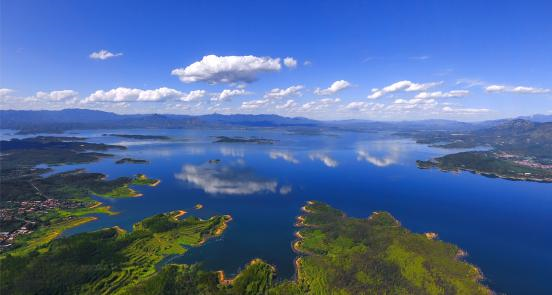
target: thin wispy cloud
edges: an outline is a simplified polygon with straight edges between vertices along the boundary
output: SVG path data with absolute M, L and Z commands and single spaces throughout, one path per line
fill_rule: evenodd
M 107 50 L 103 49 L 101 50 L 96 52 L 92 52 L 89 56 L 89 58 L 97 60 L 105 60 L 113 58 L 122 56 L 124 54 L 122 53 L 113 53 Z

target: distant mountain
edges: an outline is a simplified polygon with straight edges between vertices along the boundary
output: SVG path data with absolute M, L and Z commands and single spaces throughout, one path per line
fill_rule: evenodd
M 58 111 L 35 111 L 13 110 L 0 110 L 0 127 L 6 129 L 13 129 L 18 130 L 22 133 L 45 133 L 60 132 L 77 129 L 98 129 L 107 128 L 111 129 L 124 128 L 182 128 L 205 127 L 241 126 L 258 127 L 299 126 L 314 126 L 320 122 L 300 117 L 292 118 L 275 115 L 248 115 L 244 114 L 230 115 L 215 114 L 198 116 L 163 114 L 148 114 L 124 115 L 101 111 L 82 109 L 66 109 Z
M 530 120 L 528 121 L 539 122 L 552 122 L 552 115 L 538 114 L 534 114 L 536 115 L 518 117 L 520 118 L 518 119 Z
M 354 119 L 350 120 L 319 121 L 301 117 L 287 117 L 271 114 L 235 114 L 231 115 L 213 114 L 193 116 L 189 115 L 161 114 L 141 114 L 125 115 L 102 111 L 83 109 L 67 109 L 54 111 L 0 110 L 0 128 L 17 130 L 21 133 L 60 133 L 67 130 L 84 129 L 159 128 L 244 127 L 283 127 L 324 128 L 336 130 L 365 131 L 385 131 L 406 132 L 421 131 L 466 132 L 497 127 L 516 119 L 505 119 L 470 123 L 458 121 L 438 119 L 411 121 L 402 121 L 386 122 Z M 525 121 L 532 122 L 540 122 L 552 117 L 548 115 L 535 115 Z

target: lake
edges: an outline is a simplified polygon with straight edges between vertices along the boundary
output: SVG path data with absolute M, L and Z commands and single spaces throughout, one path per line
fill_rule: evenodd
M 144 197 L 114 200 L 101 199 L 120 214 L 113 216 L 100 215 L 98 220 L 73 229 L 64 234 L 71 234 L 117 225 L 130 230 L 133 223 L 157 213 L 183 209 L 190 214 L 204 218 L 218 214 L 230 214 L 233 218 L 223 236 L 191 250 L 182 256 L 169 258 L 171 262 L 182 263 L 200 262 L 209 270 L 224 270 L 229 275 L 234 274 L 253 258 L 261 258 L 277 267 L 279 278 L 292 278 L 294 273 L 293 260 L 295 256 L 290 247 L 293 238 L 295 217 L 300 213 L 299 209 L 308 200 L 320 200 L 346 212 L 349 216 L 367 217 L 374 211 L 388 211 L 413 232 L 437 232 L 442 240 L 457 244 L 469 253 L 467 260 L 481 268 L 488 284 L 493 290 L 513 294 L 552 294 L 549 278 L 552 273 L 552 185 L 490 178 L 468 173 L 446 173 L 435 170 L 419 170 L 414 161 L 454 152 L 418 144 L 410 140 L 383 133 L 334 132 L 330 133 L 295 133 L 284 130 L 198 130 L 102 130 L 71 132 L 65 135 L 88 137 L 90 141 L 126 145 L 129 150 L 112 152 L 117 156 L 90 164 L 53 167 L 56 172 L 80 168 L 105 173 L 111 178 L 142 173 L 162 181 L 158 187 L 135 187 Z M 275 144 L 212 143 L 218 135 L 233 136 L 255 136 L 278 140 Z M 173 141 L 134 140 L 101 135 L 105 133 L 169 135 Z M 121 156 L 150 160 L 149 164 L 113 164 Z M 198 203 L 205 205 L 200 211 L 192 208 Z M 221 159 L 219 164 L 207 163 L 212 159 Z M 4 131 L 2 137 L 11 137 Z

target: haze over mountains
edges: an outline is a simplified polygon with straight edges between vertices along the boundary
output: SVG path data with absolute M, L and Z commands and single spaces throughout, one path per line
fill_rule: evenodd
M 0 127 L 6 129 L 13 129 L 18 130 L 22 133 L 61 132 L 68 130 L 114 128 L 120 129 L 125 128 L 188 128 L 213 127 L 323 127 L 383 130 L 438 130 L 442 129 L 453 130 L 468 130 L 478 128 L 492 127 L 507 122 L 512 119 L 495 120 L 471 123 L 449 120 L 429 120 L 386 122 L 363 120 L 349 120 L 327 121 L 314 120 L 302 117 L 286 117 L 269 114 L 254 115 L 246 114 L 234 114 L 230 115 L 216 114 L 200 115 L 196 116 L 186 115 L 158 114 L 140 114 L 124 115 L 102 111 L 83 109 L 66 109 L 57 111 L 46 111 L 0 110 Z M 521 118 L 528 121 L 539 122 L 552 122 L 552 115 L 535 115 Z

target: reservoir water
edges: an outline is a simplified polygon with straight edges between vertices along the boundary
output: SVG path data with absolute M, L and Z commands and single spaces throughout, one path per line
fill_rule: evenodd
M 552 294 L 552 287 L 549 281 L 552 271 L 552 185 L 490 178 L 468 173 L 446 173 L 436 170 L 419 170 L 414 161 L 450 153 L 454 151 L 428 147 L 390 134 L 342 132 L 308 134 L 281 130 L 96 130 L 73 132 L 65 135 L 88 137 L 89 141 L 126 145 L 126 151 L 110 151 L 116 155 L 92 164 L 53 167 L 56 172 L 80 168 L 105 173 L 111 178 L 142 173 L 162 181 L 158 187 L 135 187 L 144 195 L 138 198 L 102 200 L 120 214 L 112 216 L 98 215 L 99 219 L 66 232 L 72 234 L 117 225 L 130 230 L 133 223 L 154 214 L 181 209 L 203 218 L 218 214 L 231 214 L 233 219 L 224 235 L 178 257 L 171 257 L 171 262 L 182 263 L 201 262 L 206 269 L 221 270 L 233 275 L 250 260 L 258 257 L 276 266 L 279 278 L 292 278 L 294 273 L 293 260 L 295 256 L 290 247 L 294 230 L 293 224 L 301 206 L 308 200 L 321 200 L 355 217 L 367 217 L 374 211 L 388 211 L 410 230 L 416 232 L 437 232 L 442 240 L 457 244 L 469 253 L 467 260 L 481 268 L 487 283 L 493 290 L 510 294 Z M 214 136 L 253 136 L 278 140 L 273 144 L 214 143 Z M 172 141 L 126 139 L 102 135 L 106 133 L 169 135 Z M 121 156 L 149 160 L 149 164 L 114 164 Z M 192 209 L 198 202 L 204 206 L 200 211 Z M 220 164 L 208 163 L 213 159 L 221 159 Z

